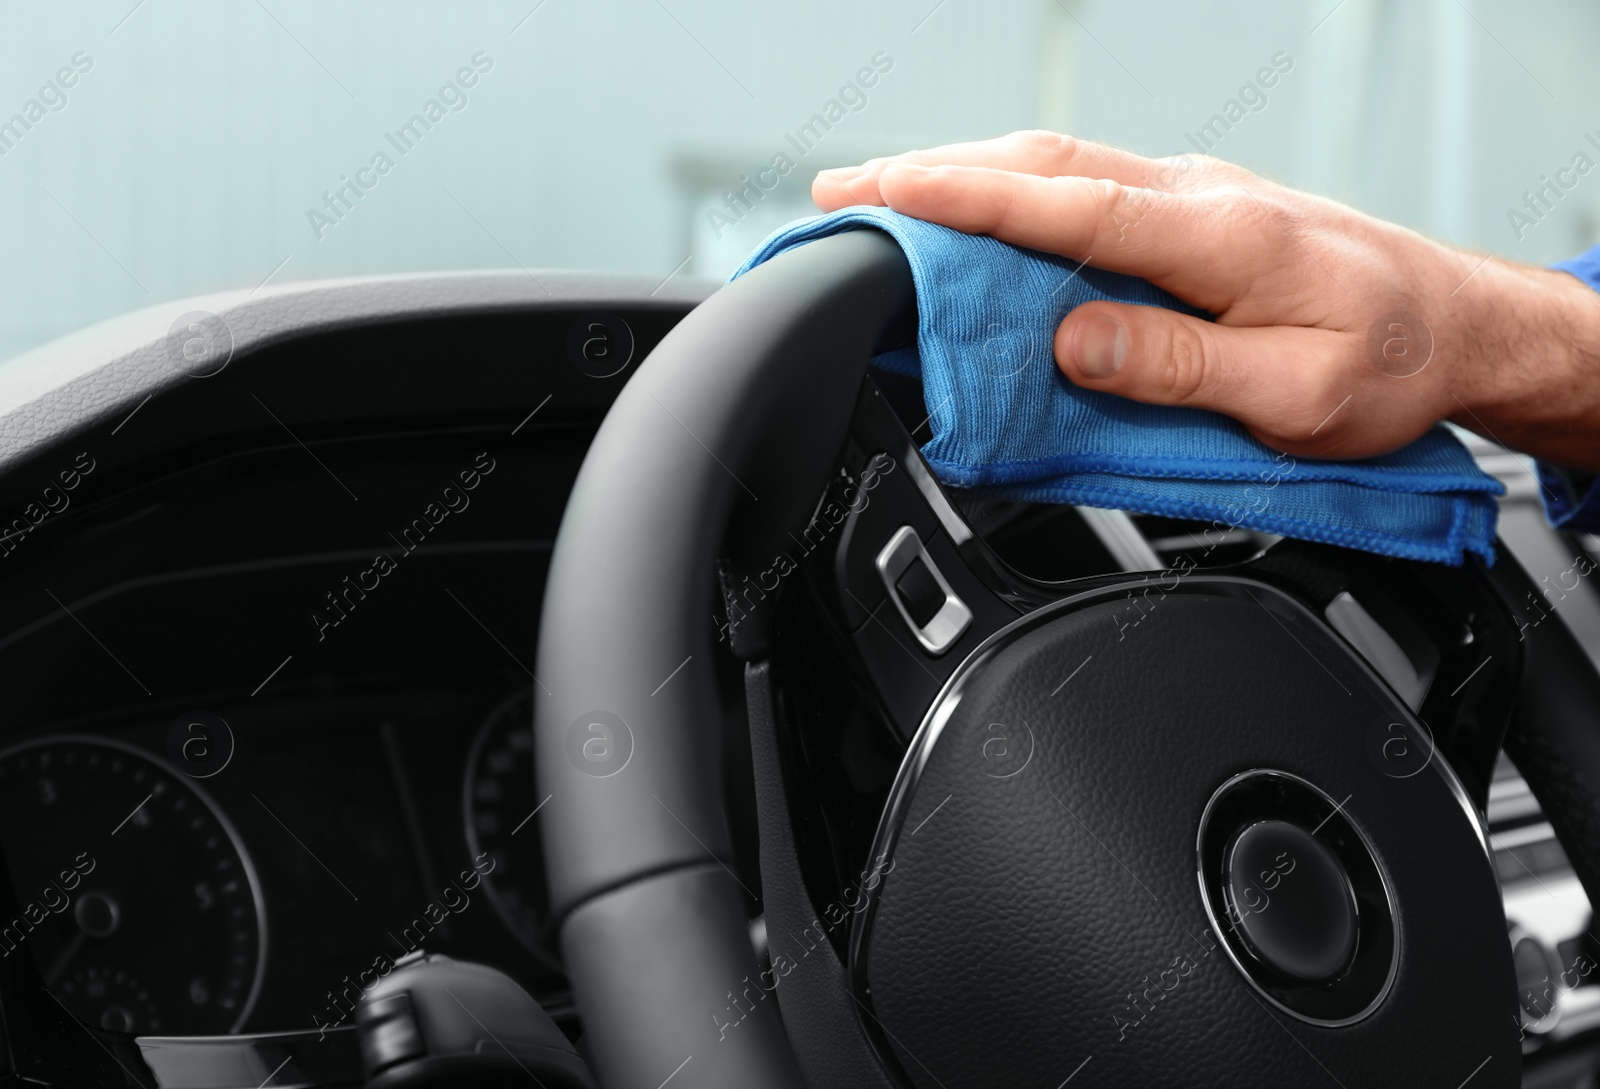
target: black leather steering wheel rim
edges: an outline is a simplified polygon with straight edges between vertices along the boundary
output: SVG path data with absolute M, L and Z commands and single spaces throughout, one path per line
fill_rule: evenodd
M 915 314 L 906 260 L 885 235 L 861 230 L 824 239 L 785 255 L 724 289 L 686 319 L 631 381 L 604 424 L 579 477 L 554 553 L 541 626 L 537 738 L 541 794 L 550 798 L 543 826 L 554 907 L 562 923 L 562 945 L 602 1084 L 655 1086 L 670 1076 L 699 1085 L 800 1085 L 802 1079 L 775 1003 L 755 1003 L 735 1033 L 706 1036 L 714 1015 L 760 971 L 745 926 L 752 895 L 734 875 L 721 799 L 719 719 L 710 669 L 714 564 L 731 526 L 739 535 L 732 545 L 761 555 L 806 518 L 827 481 L 870 357 Z M 1557 833 L 1585 827 L 1582 798 L 1565 770 L 1566 800 L 1548 791 Z M 1518 717 L 1519 742 L 1556 735 L 1532 712 Z M 757 740 L 757 775 L 774 794 L 773 752 Z M 750 675 L 753 721 L 764 716 L 758 694 L 770 680 L 760 665 Z M 763 798 L 763 852 L 782 816 Z M 849 1081 L 887 1084 L 885 1072 L 855 1069 Z M 1517 574 L 1512 563 L 1495 575 L 1505 598 Z M 1552 651 L 1541 658 L 1571 672 L 1571 655 Z M 1561 777 L 1528 774 L 1537 795 L 1544 781 Z M 639 463 L 640 449 L 651 452 L 648 472 Z M 1505 1061 L 1484 1082 L 1507 1075 Z M 1586 767 L 1576 779 L 1600 782 Z
M 580 1007 L 608 1012 L 585 1023 L 603 1084 L 656 1084 L 674 1072 L 666 1057 L 713 1066 L 674 1041 L 700 1038 L 733 983 L 760 972 L 746 926 L 747 895 L 724 862 L 732 853 L 721 800 L 720 715 L 711 677 L 715 560 L 736 505 L 744 532 L 775 537 L 802 520 L 824 485 L 870 357 L 889 330 L 915 306 L 909 268 L 888 236 L 863 230 L 821 240 L 731 284 L 686 317 L 631 379 L 603 423 L 579 474 L 553 555 L 541 622 L 537 746 L 541 791 L 552 799 L 542 815 L 553 910 L 562 921 L 562 946 Z M 715 1085 L 802 1085 L 773 1004 L 765 1004 L 718 1048 Z M 593 777 L 568 758 L 568 734 L 595 710 L 618 716 L 632 738 L 625 776 Z M 640 472 L 639 450 L 651 451 L 650 472 Z

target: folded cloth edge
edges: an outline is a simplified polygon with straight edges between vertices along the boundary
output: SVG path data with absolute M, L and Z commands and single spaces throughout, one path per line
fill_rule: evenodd
M 1495 497 L 1504 494 L 1504 485 L 1487 473 L 1429 472 L 1365 461 L 1308 460 L 1295 462 L 1308 472 L 1294 483 L 1331 482 L 1393 494 L 1390 488 L 1444 499 L 1450 503 L 1451 523 L 1445 541 L 1427 541 L 1371 528 L 1313 521 L 1277 513 L 1269 520 L 1247 509 L 1234 521 L 1219 523 L 1214 503 L 1148 495 L 1079 481 L 1038 480 L 1045 473 L 1098 473 L 1133 477 L 1247 482 L 1215 469 L 1217 461 L 1166 457 L 1160 466 L 1139 458 L 1068 452 L 1048 458 L 994 463 L 975 467 L 934 457 L 922 452 L 930 468 L 950 486 L 979 488 L 1016 500 L 1098 506 L 1272 532 L 1288 529 L 1298 538 L 1407 558 L 1460 565 L 1468 551 L 1494 564 Z M 797 220 L 772 232 L 728 279 L 735 279 L 779 253 L 846 230 L 875 229 L 891 236 L 905 255 L 918 291 L 932 273 L 924 257 L 901 236 L 881 208 L 842 209 L 857 214 L 853 219 L 836 214 Z M 921 376 L 920 352 L 925 345 L 940 343 L 927 308 L 919 308 L 917 348 L 903 347 L 874 358 L 873 366 L 912 377 Z M 1257 471 L 1261 464 L 1241 458 L 1231 463 Z M 1051 255 L 1023 250 L 1049 261 Z

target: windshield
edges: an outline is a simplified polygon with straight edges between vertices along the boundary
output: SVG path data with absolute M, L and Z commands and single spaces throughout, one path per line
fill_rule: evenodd
M 1591 90 L 1600 46 L 1600 7 L 1577 0 L 1518 5 L 1509 0 L 1325 0 L 1305 4 L 1123 0 L 892 0 L 882 3 L 735 4 L 708 0 L 519 0 L 458 5 L 297 0 L 119 0 L 79 5 L 7 5 L 0 15 L 1 360 L 115 314 L 200 293 L 324 277 L 471 268 L 563 268 L 722 279 L 774 226 L 813 211 L 808 190 L 815 171 L 901 150 L 1039 126 L 1116 143 L 1148 155 L 1205 151 L 1457 244 L 1543 263 L 1591 246 L 1600 234 L 1600 125 Z

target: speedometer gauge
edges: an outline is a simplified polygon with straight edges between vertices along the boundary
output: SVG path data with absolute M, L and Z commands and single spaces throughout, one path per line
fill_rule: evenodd
M 96 737 L 47 737 L 0 751 L 0 835 L 20 910 L 18 918 L 0 921 L 0 954 L 31 953 L 47 986 L 75 1016 L 89 1025 L 136 1034 L 220 1034 L 239 1030 L 259 990 L 265 943 L 264 916 L 255 873 L 231 825 L 199 789 L 157 759 L 131 747 Z
M 483 879 L 490 899 L 509 928 L 532 954 L 551 967 L 558 967 L 553 950 L 541 842 L 535 814 L 541 803 L 536 790 L 533 758 L 532 691 L 516 695 L 496 707 L 478 730 L 468 757 L 463 793 L 463 803 L 469 852 L 474 859 L 487 852 L 495 866 Z

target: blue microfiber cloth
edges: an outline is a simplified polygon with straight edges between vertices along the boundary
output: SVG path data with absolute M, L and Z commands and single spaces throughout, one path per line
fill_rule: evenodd
M 918 346 L 879 356 L 875 366 L 921 377 L 933 435 L 921 453 L 943 483 L 1025 501 L 1079 504 L 1215 522 L 1402 557 L 1460 565 L 1468 551 L 1492 562 L 1500 483 L 1480 470 L 1463 445 L 1442 424 L 1402 449 L 1381 457 L 1346 462 L 1297 459 L 1269 449 L 1224 415 L 1192 408 L 1148 405 L 1071 384 L 1055 366 L 1052 339 L 1064 315 L 1083 302 L 1104 299 L 1197 312 L 1148 282 L 915 219 L 881 208 L 862 205 L 790 224 L 771 235 L 733 275 L 733 279 L 786 250 L 838 232 L 865 227 L 885 231 L 902 247 L 910 263 L 919 305 Z

